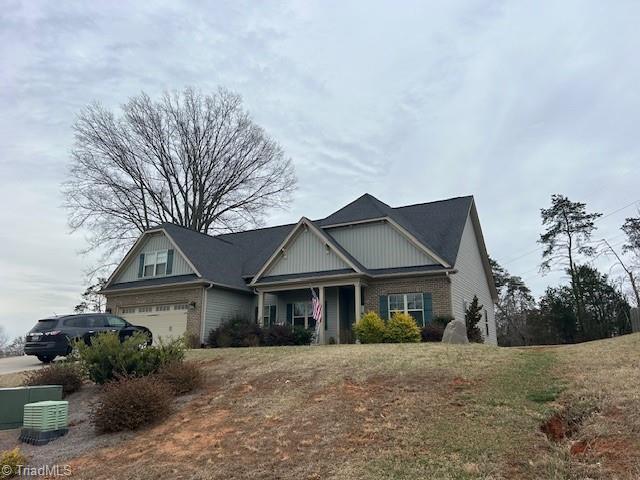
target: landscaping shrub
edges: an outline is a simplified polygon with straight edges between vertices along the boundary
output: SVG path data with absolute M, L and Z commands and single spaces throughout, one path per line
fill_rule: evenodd
M 261 330 L 259 326 L 253 321 L 241 316 L 235 316 L 225 322 L 217 328 L 210 331 L 208 339 L 208 344 L 213 347 L 221 348 L 234 347 L 241 347 L 258 346 L 260 342 Z
M 169 386 L 174 395 L 183 395 L 197 389 L 202 383 L 202 370 L 197 364 L 190 362 L 174 362 L 162 367 L 158 373 L 158 378 L 163 382 Z
M 9 478 L 20 473 L 19 470 L 19 466 L 24 466 L 27 464 L 27 460 L 18 447 L 17 447 L 12 450 L 5 451 L 0 454 L 0 478 Z
M 441 342 L 444 333 L 445 327 L 440 323 L 431 322 L 421 329 L 421 338 L 423 342 Z
M 446 325 L 453 320 L 455 318 L 449 315 L 439 315 L 441 316 L 436 316 L 432 318 L 432 323 L 439 325 L 440 325 L 444 328 L 446 328 Z
M 420 330 L 416 323 L 415 319 L 408 314 L 404 313 L 394 313 L 391 318 L 387 323 L 385 333 L 385 341 L 389 343 L 411 343 L 420 342 L 421 336 Z
M 286 346 L 295 345 L 294 332 L 290 326 L 282 325 L 272 325 L 262 330 L 262 339 L 261 344 L 265 346 Z
M 315 333 L 315 329 L 306 329 L 300 326 L 294 326 L 292 330 L 293 331 L 294 345 L 309 345 L 312 341 L 314 337 Z
M 171 410 L 171 390 L 168 385 L 155 376 L 136 377 L 126 376 L 105 384 L 91 413 L 91 422 L 100 433 L 116 432 L 126 430 L 135 430 L 168 416 Z
M 374 312 L 368 312 L 360 318 L 355 324 L 353 329 L 358 340 L 363 344 L 372 343 L 382 343 L 385 338 L 386 327 L 384 322 L 378 314 Z
M 147 336 L 139 332 L 121 342 L 117 333 L 107 332 L 96 335 L 92 340 L 91 345 L 87 345 L 83 342 L 76 342 L 77 355 L 82 366 L 86 371 L 90 379 L 96 383 L 102 384 L 111 380 L 120 375 L 146 375 L 158 371 L 162 366 L 176 361 L 180 361 L 184 358 L 185 348 L 183 340 L 179 339 L 168 342 L 161 342 L 156 346 L 147 346 Z
M 479 305 L 478 297 L 474 295 L 473 300 L 465 312 L 465 321 L 468 340 L 473 343 L 483 343 L 483 337 L 480 329 L 477 324 L 482 320 L 482 316 L 481 312 L 483 308 L 483 305 Z
M 46 385 L 62 385 L 63 389 L 63 397 L 79 390 L 82 386 L 84 374 L 81 367 L 77 364 L 69 362 L 58 362 L 30 372 L 26 376 L 23 383 L 27 386 Z

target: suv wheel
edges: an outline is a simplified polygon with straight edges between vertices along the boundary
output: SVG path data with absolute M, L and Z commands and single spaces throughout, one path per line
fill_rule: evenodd
M 37 355 L 38 360 L 46 364 L 50 363 L 54 360 L 55 356 L 49 355 Z

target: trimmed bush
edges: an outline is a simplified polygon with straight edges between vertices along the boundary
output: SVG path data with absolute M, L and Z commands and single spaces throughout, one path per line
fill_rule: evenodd
M 171 388 L 155 376 L 136 377 L 128 376 L 105 384 L 91 413 L 91 422 L 100 433 L 116 432 L 126 430 L 135 430 L 167 417 L 171 410 Z
M 294 345 L 309 345 L 313 339 L 315 333 L 315 329 L 307 329 L 303 327 L 299 326 L 294 326 L 292 330 L 293 331 Z
M 258 346 L 260 344 L 261 330 L 259 326 L 253 321 L 247 318 L 240 316 L 234 316 L 215 329 L 211 330 L 208 337 L 208 344 L 212 347 L 217 348 Z
M 442 316 L 437 316 L 433 317 L 432 322 L 433 323 L 439 325 L 440 325 L 444 328 L 445 328 L 447 324 L 453 320 L 455 318 L 449 315 L 440 315 Z
M 262 340 L 261 344 L 265 346 L 288 346 L 295 345 L 295 340 L 293 331 L 290 326 L 280 325 L 273 325 L 262 330 Z
M 190 362 L 175 362 L 164 366 L 160 369 L 157 375 L 159 379 L 170 387 L 174 395 L 183 395 L 192 391 L 201 386 L 203 378 L 201 369 L 197 364 Z
M 163 366 L 173 362 L 180 361 L 184 358 L 185 348 L 182 338 L 165 343 L 161 342 L 156 346 L 148 346 L 146 334 L 137 333 L 121 342 L 117 333 L 107 332 L 99 334 L 92 338 L 91 345 L 87 345 L 83 342 L 76 342 L 75 346 L 79 360 L 91 380 L 98 384 L 102 384 L 122 375 L 146 375 L 156 372 Z
M 69 362 L 58 362 L 37 370 L 32 371 L 27 374 L 23 384 L 26 386 L 49 385 L 62 385 L 63 389 L 63 397 L 77 391 L 81 388 L 84 375 L 81 367 L 77 364 Z
M 387 323 L 385 333 L 385 341 L 389 343 L 413 343 L 420 342 L 421 336 L 420 330 L 416 323 L 415 319 L 408 314 L 404 313 L 394 313 L 391 318 Z
M 431 322 L 421 329 L 421 337 L 423 342 L 441 342 L 444 333 L 445 327 L 439 323 Z
M 3 451 L 0 455 L 0 478 L 9 478 L 20 473 L 18 467 L 27 465 L 27 460 L 18 447 L 17 447 L 12 450 Z
M 478 324 L 482 319 L 482 315 L 481 312 L 484 306 L 479 304 L 478 297 L 474 295 L 473 299 L 465 312 L 465 321 L 468 340 L 472 343 L 483 343 L 483 336 Z
M 374 312 L 368 312 L 360 318 L 355 324 L 353 328 L 356 336 L 359 341 L 364 344 L 371 343 L 381 343 L 384 341 L 386 328 L 384 322 L 378 314 Z

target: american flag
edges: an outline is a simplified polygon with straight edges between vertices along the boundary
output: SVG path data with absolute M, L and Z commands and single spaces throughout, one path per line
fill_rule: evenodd
M 311 289 L 312 293 L 312 315 L 314 319 L 318 324 L 322 322 L 322 306 L 316 294 L 314 289 Z

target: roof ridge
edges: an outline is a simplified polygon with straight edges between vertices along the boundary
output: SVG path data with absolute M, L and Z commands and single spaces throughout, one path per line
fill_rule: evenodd
M 213 239 L 218 240 L 225 243 L 233 246 L 232 243 L 225 239 L 218 238 L 218 236 L 210 235 L 206 233 L 197 231 L 184 226 L 180 225 L 170 222 L 165 222 L 159 226 L 168 225 L 174 227 L 180 228 L 180 229 L 188 231 L 190 233 L 197 234 L 205 237 L 209 239 Z
M 460 199 L 474 198 L 473 194 L 469 195 L 465 195 L 452 197 L 444 199 L 437 200 L 426 202 L 420 202 L 406 205 L 402 205 L 397 207 L 389 207 L 395 210 L 408 207 L 427 205 L 445 202 Z

